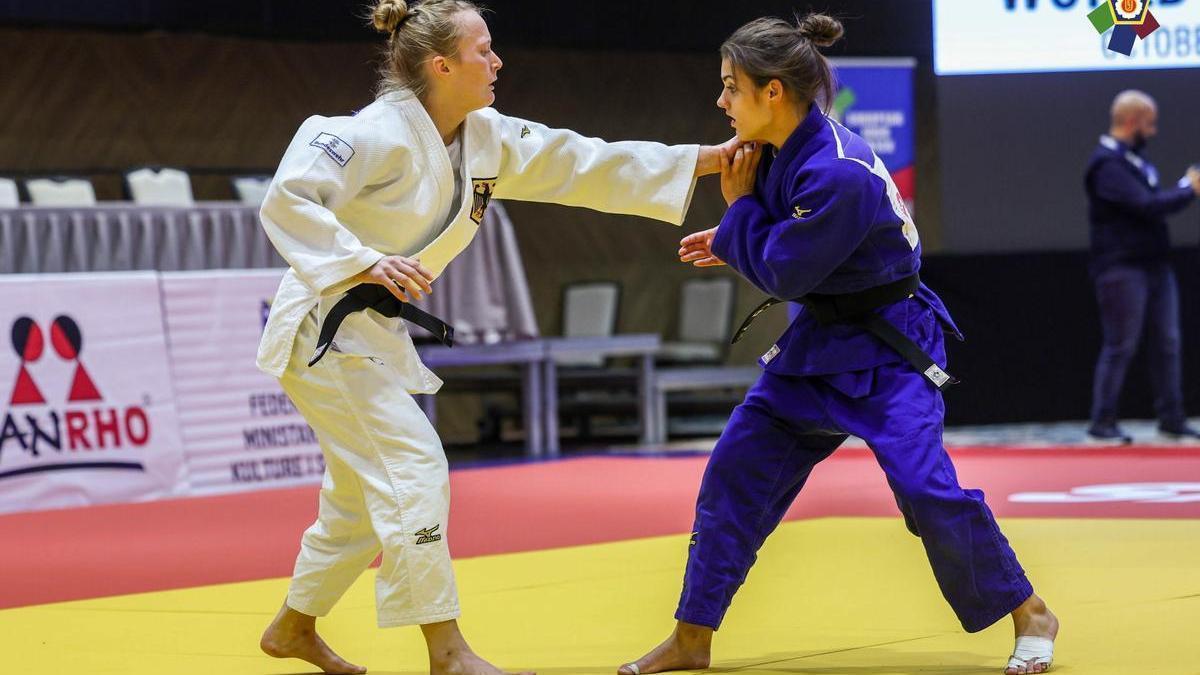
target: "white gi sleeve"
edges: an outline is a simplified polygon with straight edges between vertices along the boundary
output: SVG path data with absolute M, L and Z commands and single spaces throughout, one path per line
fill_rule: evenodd
M 552 129 L 540 124 L 494 113 L 498 119 L 502 155 L 495 191 L 496 198 L 553 203 L 591 208 L 600 211 L 642 216 L 680 225 L 687 211 L 696 180 L 694 175 L 699 153 L 699 145 L 667 146 L 659 143 L 638 141 L 612 142 L 582 136 L 570 130 Z
M 354 198 L 370 182 L 373 161 L 385 155 L 371 147 L 369 138 L 357 137 L 347 119 L 311 117 L 301 126 L 285 154 L 267 192 L 260 213 L 263 226 L 271 242 L 302 280 L 319 295 L 328 295 L 345 289 L 344 281 L 375 264 L 385 255 L 362 244 L 357 236 L 339 221 L 334 212 Z

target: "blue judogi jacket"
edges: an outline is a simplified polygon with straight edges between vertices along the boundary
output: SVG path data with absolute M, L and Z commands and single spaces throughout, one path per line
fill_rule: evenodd
M 919 271 L 921 250 L 916 228 L 886 168 L 863 139 L 829 118 L 815 106 L 776 154 L 770 146 L 763 150 L 753 193 L 737 200 L 722 218 L 711 251 L 762 291 L 776 298 L 794 300 L 809 293 L 846 295 L 906 278 Z M 859 371 L 904 360 L 898 353 L 859 327 L 842 324 L 820 326 L 807 310 L 803 309 L 761 363 L 770 372 L 788 375 L 826 375 Z M 938 296 L 922 284 L 915 296 L 877 311 L 924 349 L 940 365 L 945 365 L 939 322 L 961 340 L 961 335 Z
M 1167 261 L 1170 251 L 1169 232 L 1166 217 L 1187 207 L 1196 196 L 1186 179 L 1175 186 L 1161 190 L 1156 168 L 1128 146 L 1109 136 L 1103 136 L 1088 164 L 1085 175 L 1085 185 L 1088 197 L 1091 240 L 1092 273 L 1097 274 L 1116 264 L 1141 264 Z

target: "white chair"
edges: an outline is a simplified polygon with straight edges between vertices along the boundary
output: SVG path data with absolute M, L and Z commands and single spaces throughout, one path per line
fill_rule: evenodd
M 94 206 L 96 202 L 95 192 L 90 180 L 83 178 L 40 178 L 25 181 L 25 187 L 32 204 L 38 206 L 52 206 L 77 207 Z
M 619 305 L 620 287 L 617 283 L 607 281 L 568 284 L 563 292 L 563 337 L 605 337 L 613 335 L 615 331 Z M 600 355 L 593 356 L 589 355 L 575 356 L 554 357 L 557 364 L 567 366 L 581 366 L 598 367 L 604 365 L 604 357 Z
M 130 195 L 134 203 L 141 205 L 188 207 L 194 205 L 194 199 L 190 179 L 187 173 L 178 169 L 166 168 L 161 169 L 143 168 L 128 172 L 125 177 Z
M 718 363 L 723 359 L 731 333 L 736 287 L 733 279 L 726 277 L 689 280 L 681 284 L 678 340 L 664 343 L 659 355 L 660 361 L 678 363 Z
M 233 188 L 239 202 L 248 206 L 260 206 L 265 198 L 266 193 L 272 179 L 272 176 L 237 176 L 232 179 Z
M 0 178 L 0 208 L 18 208 L 20 203 L 17 185 L 13 180 L 6 178 Z

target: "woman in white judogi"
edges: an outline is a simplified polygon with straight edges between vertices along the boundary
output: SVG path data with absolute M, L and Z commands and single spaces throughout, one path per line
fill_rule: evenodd
M 488 107 L 501 61 L 492 50 L 488 29 L 475 6 L 462 0 L 429 0 L 411 7 L 401 0 L 381 0 L 373 12 L 374 25 L 389 36 L 383 95 L 353 117 L 311 117 L 303 123 L 283 157 L 262 208 L 262 222 L 271 240 L 291 266 L 278 289 L 260 347 L 258 366 L 276 377 L 317 434 L 327 463 L 317 521 L 305 532 L 286 603 L 262 637 L 262 648 L 272 656 L 301 658 L 331 673 L 366 672 L 335 655 L 315 633 L 315 617 L 324 616 L 382 549 L 383 557 L 376 584 L 379 626 L 421 625 L 428 645 L 432 673 L 500 673 L 470 650 L 457 628 L 459 608 L 446 537 L 449 494 L 447 466 L 440 440 L 410 394 L 436 392 L 442 382 L 421 364 L 403 320 L 364 310 L 346 316 L 328 353 L 310 369 L 320 321 L 348 289 L 365 282 L 384 285 L 400 300 L 420 299 L 448 263 L 471 242 L 490 197 L 561 203 L 682 223 L 697 175 L 718 172 L 720 147 L 675 146 L 638 142 L 609 143 L 503 115 Z

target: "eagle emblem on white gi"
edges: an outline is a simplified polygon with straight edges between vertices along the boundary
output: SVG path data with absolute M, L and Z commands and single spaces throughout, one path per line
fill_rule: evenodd
M 492 195 L 497 181 L 496 177 L 491 178 L 472 178 L 473 190 L 473 201 L 470 216 L 471 220 L 478 225 L 481 224 L 483 217 Z
M 524 138 L 530 135 L 531 131 L 527 125 L 523 125 L 520 132 L 520 138 Z

